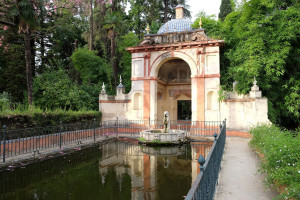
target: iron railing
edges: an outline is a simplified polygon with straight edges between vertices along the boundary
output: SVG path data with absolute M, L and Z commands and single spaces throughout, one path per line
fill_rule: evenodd
M 200 172 L 197 177 L 188 193 L 185 198 L 185 200 L 213 200 L 215 192 L 218 179 L 219 171 L 221 167 L 221 163 L 225 145 L 226 139 L 226 118 L 220 125 L 220 129 L 219 134 L 215 133 L 214 135 L 215 139 L 214 143 L 208 155 L 206 161 L 202 155 L 199 156 L 198 161 L 200 165 Z
M 2 131 L 0 131 L 0 158 L 4 163 L 6 158 L 7 158 L 29 153 L 37 154 L 42 150 L 53 148 L 60 148 L 72 144 L 80 144 L 84 141 L 91 140 L 95 140 L 104 136 L 118 136 L 120 135 L 137 137 L 142 130 L 151 129 L 162 129 L 163 125 L 162 121 L 152 120 L 118 120 L 104 121 L 99 123 L 95 121 L 91 122 L 78 124 L 62 124 L 55 126 L 22 129 L 16 130 L 11 130 L 4 126 Z M 191 137 L 196 136 L 200 136 L 204 137 L 211 136 L 214 132 L 218 130 L 219 121 L 188 121 L 182 120 L 180 121 L 170 121 L 170 129 L 176 129 L 185 130 L 187 136 Z

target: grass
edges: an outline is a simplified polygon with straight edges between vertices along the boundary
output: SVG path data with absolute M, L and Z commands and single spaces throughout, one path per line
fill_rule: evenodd
M 300 136 L 299 132 L 284 131 L 274 125 L 270 126 L 265 125 L 254 128 L 249 132 L 252 134 L 251 146 L 255 148 L 261 156 L 262 160 L 263 160 L 262 164 L 261 169 L 266 172 L 267 176 L 267 182 L 270 184 L 274 184 L 278 190 L 280 194 L 277 199 L 300 199 Z

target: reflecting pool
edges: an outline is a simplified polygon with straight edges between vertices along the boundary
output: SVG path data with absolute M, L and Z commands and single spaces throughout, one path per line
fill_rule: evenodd
M 0 173 L 0 199 L 6 200 L 15 199 L 25 200 L 28 199 L 51 199 L 55 200 L 62 199 L 71 199 L 86 200 L 90 199 L 117 200 L 128 200 L 132 199 L 137 200 L 152 200 L 159 199 L 182 200 L 189 190 L 199 171 L 199 167 L 196 159 L 201 154 L 207 156 L 211 147 L 212 143 L 203 143 L 197 142 L 181 146 L 163 147 L 151 147 L 139 145 L 136 141 L 118 141 L 116 140 L 57 157 L 14 169 L 12 168 Z

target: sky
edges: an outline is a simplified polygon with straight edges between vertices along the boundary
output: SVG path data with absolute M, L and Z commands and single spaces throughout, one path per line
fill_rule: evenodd
M 190 10 L 192 18 L 192 22 L 193 21 L 196 19 L 196 15 L 201 11 L 203 11 L 208 15 L 216 15 L 216 20 L 218 15 L 221 2 L 221 0 L 187 0 L 186 2 L 190 7 L 189 11 Z

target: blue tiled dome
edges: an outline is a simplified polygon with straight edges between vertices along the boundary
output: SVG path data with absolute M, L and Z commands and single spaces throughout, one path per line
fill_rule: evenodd
M 166 23 L 158 30 L 157 34 L 161 34 L 165 33 L 176 32 L 191 31 L 193 30 L 191 26 L 192 24 L 192 22 L 190 20 L 186 19 L 172 19 Z

